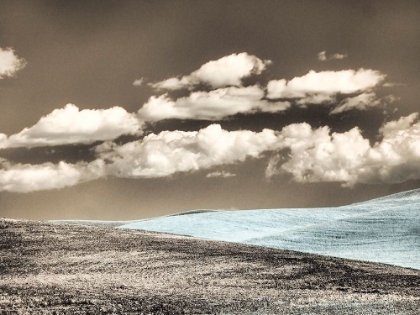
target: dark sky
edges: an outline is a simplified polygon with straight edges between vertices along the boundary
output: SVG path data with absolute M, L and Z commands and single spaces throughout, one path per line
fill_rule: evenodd
M 28 1 L 0 1 L 0 217 L 36 219 L 138 219 L 200 208 L 237 209 L 332 206 L 342 205 L 420 186 L 420 123 L 415 115 L 419 111 L 420 85 L 420 5 L 418 1 Z M 191 132 L 173 134 L 176 129 Z

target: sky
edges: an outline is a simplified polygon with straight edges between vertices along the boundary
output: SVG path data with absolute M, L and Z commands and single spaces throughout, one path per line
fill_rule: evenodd
M 0 217 L 31 219 L 92 219 L 115 220 L 141 219 L 196 209 L 252 209 L 338 206 L 420 187 L 420 122 L 419 118 L 420 78 L 420 3 L 416 1 L 248 1 L 16 1 L 0 0 Z

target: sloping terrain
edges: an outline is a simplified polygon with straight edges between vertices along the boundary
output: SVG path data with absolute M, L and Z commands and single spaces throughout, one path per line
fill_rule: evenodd
M 326 208 L 280 209 L 229 211 L 213 211 L 161 217 L 148 220 L 128 222 L 115 226 L 126 229 L 138 229 L 192 236 L 202 238 L 250 244 L 282 249 L 287 249 L 345 258 L 364 260 L 420 269 L 420 190 L 414 190 L 344 207 Z
M 132 230 L 0 219 L 0 314 L 359 314 L 417 314 L 420 307 L 420 271 L 392 266 L 315 255 L 233 243 L 202 240 L 188 237 Z

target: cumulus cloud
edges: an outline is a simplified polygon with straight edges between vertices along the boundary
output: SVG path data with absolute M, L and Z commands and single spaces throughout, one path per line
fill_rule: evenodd
M 358 183 L 397 183 L 420 178 L 420 124 L 417 120 L 417 114 L 412 114 L 397 121 L 393 121 L 386 124 L 380 129 L 383 139 L 371 146 L 368 139 L 364 139 L 360 131 L 357 127 L 343 133 L 331 133 L 329 127 L 324 127 L 313 130 L 308 124 L 296 124 L 285 127 L 281 132 L 283 145 L 290 150 L 287 160 L 279 162 L 279 155 L 274 156 L 269 163 L 266 174 L 270 176 L 280 173 L 288 173 L 292 175 L 294 180 L 298 182 L 341 182 L 345 186 L 352 186 Z
M 265 155 L 271 155 L 266 172 L 267 177 L 282 173 L 290 173 L 296 182 L 339 182 L 346 186 L 350 187 L 358 183 L 396 183 L 420 178 L 420 122 L 417 122 L 417 113 L 398 120 L 386 123 L 380 130 L 383 139 L 372 145 L 362 135 L 360 129 L 356 127 L 344 133 L 332 133 L 328 126 L 313 129 L 308 123 L 291 124 L 278 131 L 266 129 L 259 133 L 245 130 L 237 131 L 227 131 L 215 124 L 196 132 L 167 131 L 146 136 L 143 140 L 136 141 L 119 146 L 108 142 L 97 147 L 96 151 L 99 159 L 105 161 L 107 174 L 123 177 L 164 177 L 179 172 L 189 172 L 242 162 L 247 158 L 260 158 Z M 221 171 L 211 173 L 206 177 L 226 177 L 230 175 Z M 287 155 L 277 154 L 286 149 Z
M 284 79 L 270 81 L 267 86 L 268 98 L 274 99 L 277 98 L 303 98 L 312 95 L 321 95 L 330 96 L 338 93 L 347 94 L 359 92 L 368 90 L 377 85 L 385 79 L 385 75 L 378 71 L 367 69 L 358 69 L 360 70 L 323 71 L 319 72 L 311 71 L 307 74 L 303 76 L 294 78 L 288 81 Z
M 141 140 L 132 142 L 119 146 L 108 142 L 98 146 L 96 150 L 99 159 L 105 160 L 109 174 L 121 177 L 162 177 L 169 176 L 178 172 L 188 172 L 206 169 L 216 166 L 242 162 L 247 158 L 258 158 L 263 152 L 274 149 L 278 143 L 278 138 L 275 131 L 266 129 L 261 132 L 243 131 L 227 131 L 222 129 L 220 125 L 215 124 L 198 131 L 191 132 L 173 131 L 165 131 L 158 134 L 150 134 Z
M 225 178 L 234 177 L 237 175 L 232 173 L 224 171 L 214 171 L 216 172 L 209 173 L 205 176 L 208 178 L 219 178 L 217 177 Z
M 22 59 L 15 55 L 15 53 L 13 49 L 9 48 L 4 49 L 0 48 L 0 79 L 2 79 L 6 77 L 10 77 L 15 76 L 16 72 L 20 70 L 26 66 L 26 60 Z
M 242 79 L 251 75 L 252 74 L 259 74 L 264 70 L 270 62 L 269 60 L 262 60 L 255 56 L 244 53 L 232 54 L 213 61 L 210 61 L 203 65 L 197 70 L 186 76 L 182 76 L 181 78 L 170 78 L 166 80 L 152 84 L 150 85 L 157 89 L 177 90 L 183 88 L 189 88 L 199 84 L 205 84 L 213 88 L 219 88 L 229 86 L 242 86 Z
M 321 51 L 323 52 L 318 53 L 318 60 L 321 61 L 325 61 L 334 59 L 338 59 L 338 60 L 342 59 L 347 58 L 347 54 L 341 54 L 337 53 L 329 56 L 327 56 L 326 51 Z
M 102 165 L 100 160 L 87 164 L 70 164 L 63 162 L 57 164 L 45 163 L 40 165 L 22 164 L 11 165 L 10 163 L 4 163 L 0 164 L 0 191 L 19 192 L 23 193 L 42 190 L 53 189 L 58 189 L 75 185 L 81 182 L 91 180 L 102 176 Z
M 166 94 L 158 97 L 151 97 L 147 103 L 139 110 L 138 114 L 142 120 L 155 121 L 166 119 L 189 119 L 218 120 L 240 113 L 269 112 L 273 113 L 285 110 L 290 106 L 290 102 L 271 102 L 263 99 L 264 95 L 264 91 L 258 86 L 251 86 L 247 87 L 231 87 L 218 89 L 208 92 L 200 91 L 191 93 L 189 96 L 180 98 L 174 101 L 169 98 Z
M 6 139 L 4 134 L 0 134 L 0 148 L 24 147 L 49 146 L 82 143 L 92 143 L 96 141 L 113 139 L 125 134 L 139 134 L 141 131 L 141 123 L 135 114 L 127 113 L 122 107 L 114 107 L 109 109 L 89 110 L 79 110 L 78 107 L 72 104 L 67 104 L 64 108 L 55 110 L 49 114 L 43 117 L 32 127 L 23 129 L 22 131 L 7 138 Z
M 285 127 L 280 131 L 265 129 L 261 132 L 254 132 L 246 130 L 232 131 L 223 130 L 220 125 L 214 124 L 198 131 L 187 132 L 181 131 L 164 131 L 157 134 L 150 134 L 142 139 L 121 145 L 107 141 L 95 147 L 96 160 L 90 163 L 70 164 L 63 162 L 57 164 L 47 163 L 39 165 L 18 164 L 13 165 L 5 159 L 0 159 L 0 190 L 24 192 L 46 189 L 56 189 L 74 185 L 78 183 L 108 176 L 116 176 L 126 178 L 149 178 L 166 177 L 181 172 L 190 172 L 239 163 L 249 158 L 260 158 L 271 155 L 266 172 L 267 177 L 285 173 L 291 174 L 294 180 L 301 183 L 316 182 L 340 182 L 344 186 L 351 187 L 358 183 L 397 183 L 413 179 L 420 179 L 420 124 L 417 113 L 384 124 L 380 130 L 381 140 L 373 144 L 363 137 L 360 129 L 356 127 L 346 132 L 340 133 L 331 132 L 330 128 L 326 126 L 314 129 L 307 123 L 292 124 Z M 214 171 L 206 177 L 228 177 L 236 175 L 223 171 Z

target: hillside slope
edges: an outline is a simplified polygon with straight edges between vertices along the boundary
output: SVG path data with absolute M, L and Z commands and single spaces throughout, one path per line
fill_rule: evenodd
M 282 249 L 287 249 L 345 258 L 364 260 L 420 269 L 420 190 L 413 190 L 360 203 L 341 207 L 326 208 L 280 209 L 200 212 L 182 215 L 161 217 L 148 220 L 130 222 L 117 226 L 126 229 L 138 229 L 192 236 L 202 238 L 250 244 Z
M 0 225 L 0 314 L 292 314 L 417 314 L 420 307 L 420 272 L 392 266 L 360 262 L 234 243 L 209 241 L 186 237 L 139 231 L 26 221 L 6 220 L 2 219 Z

